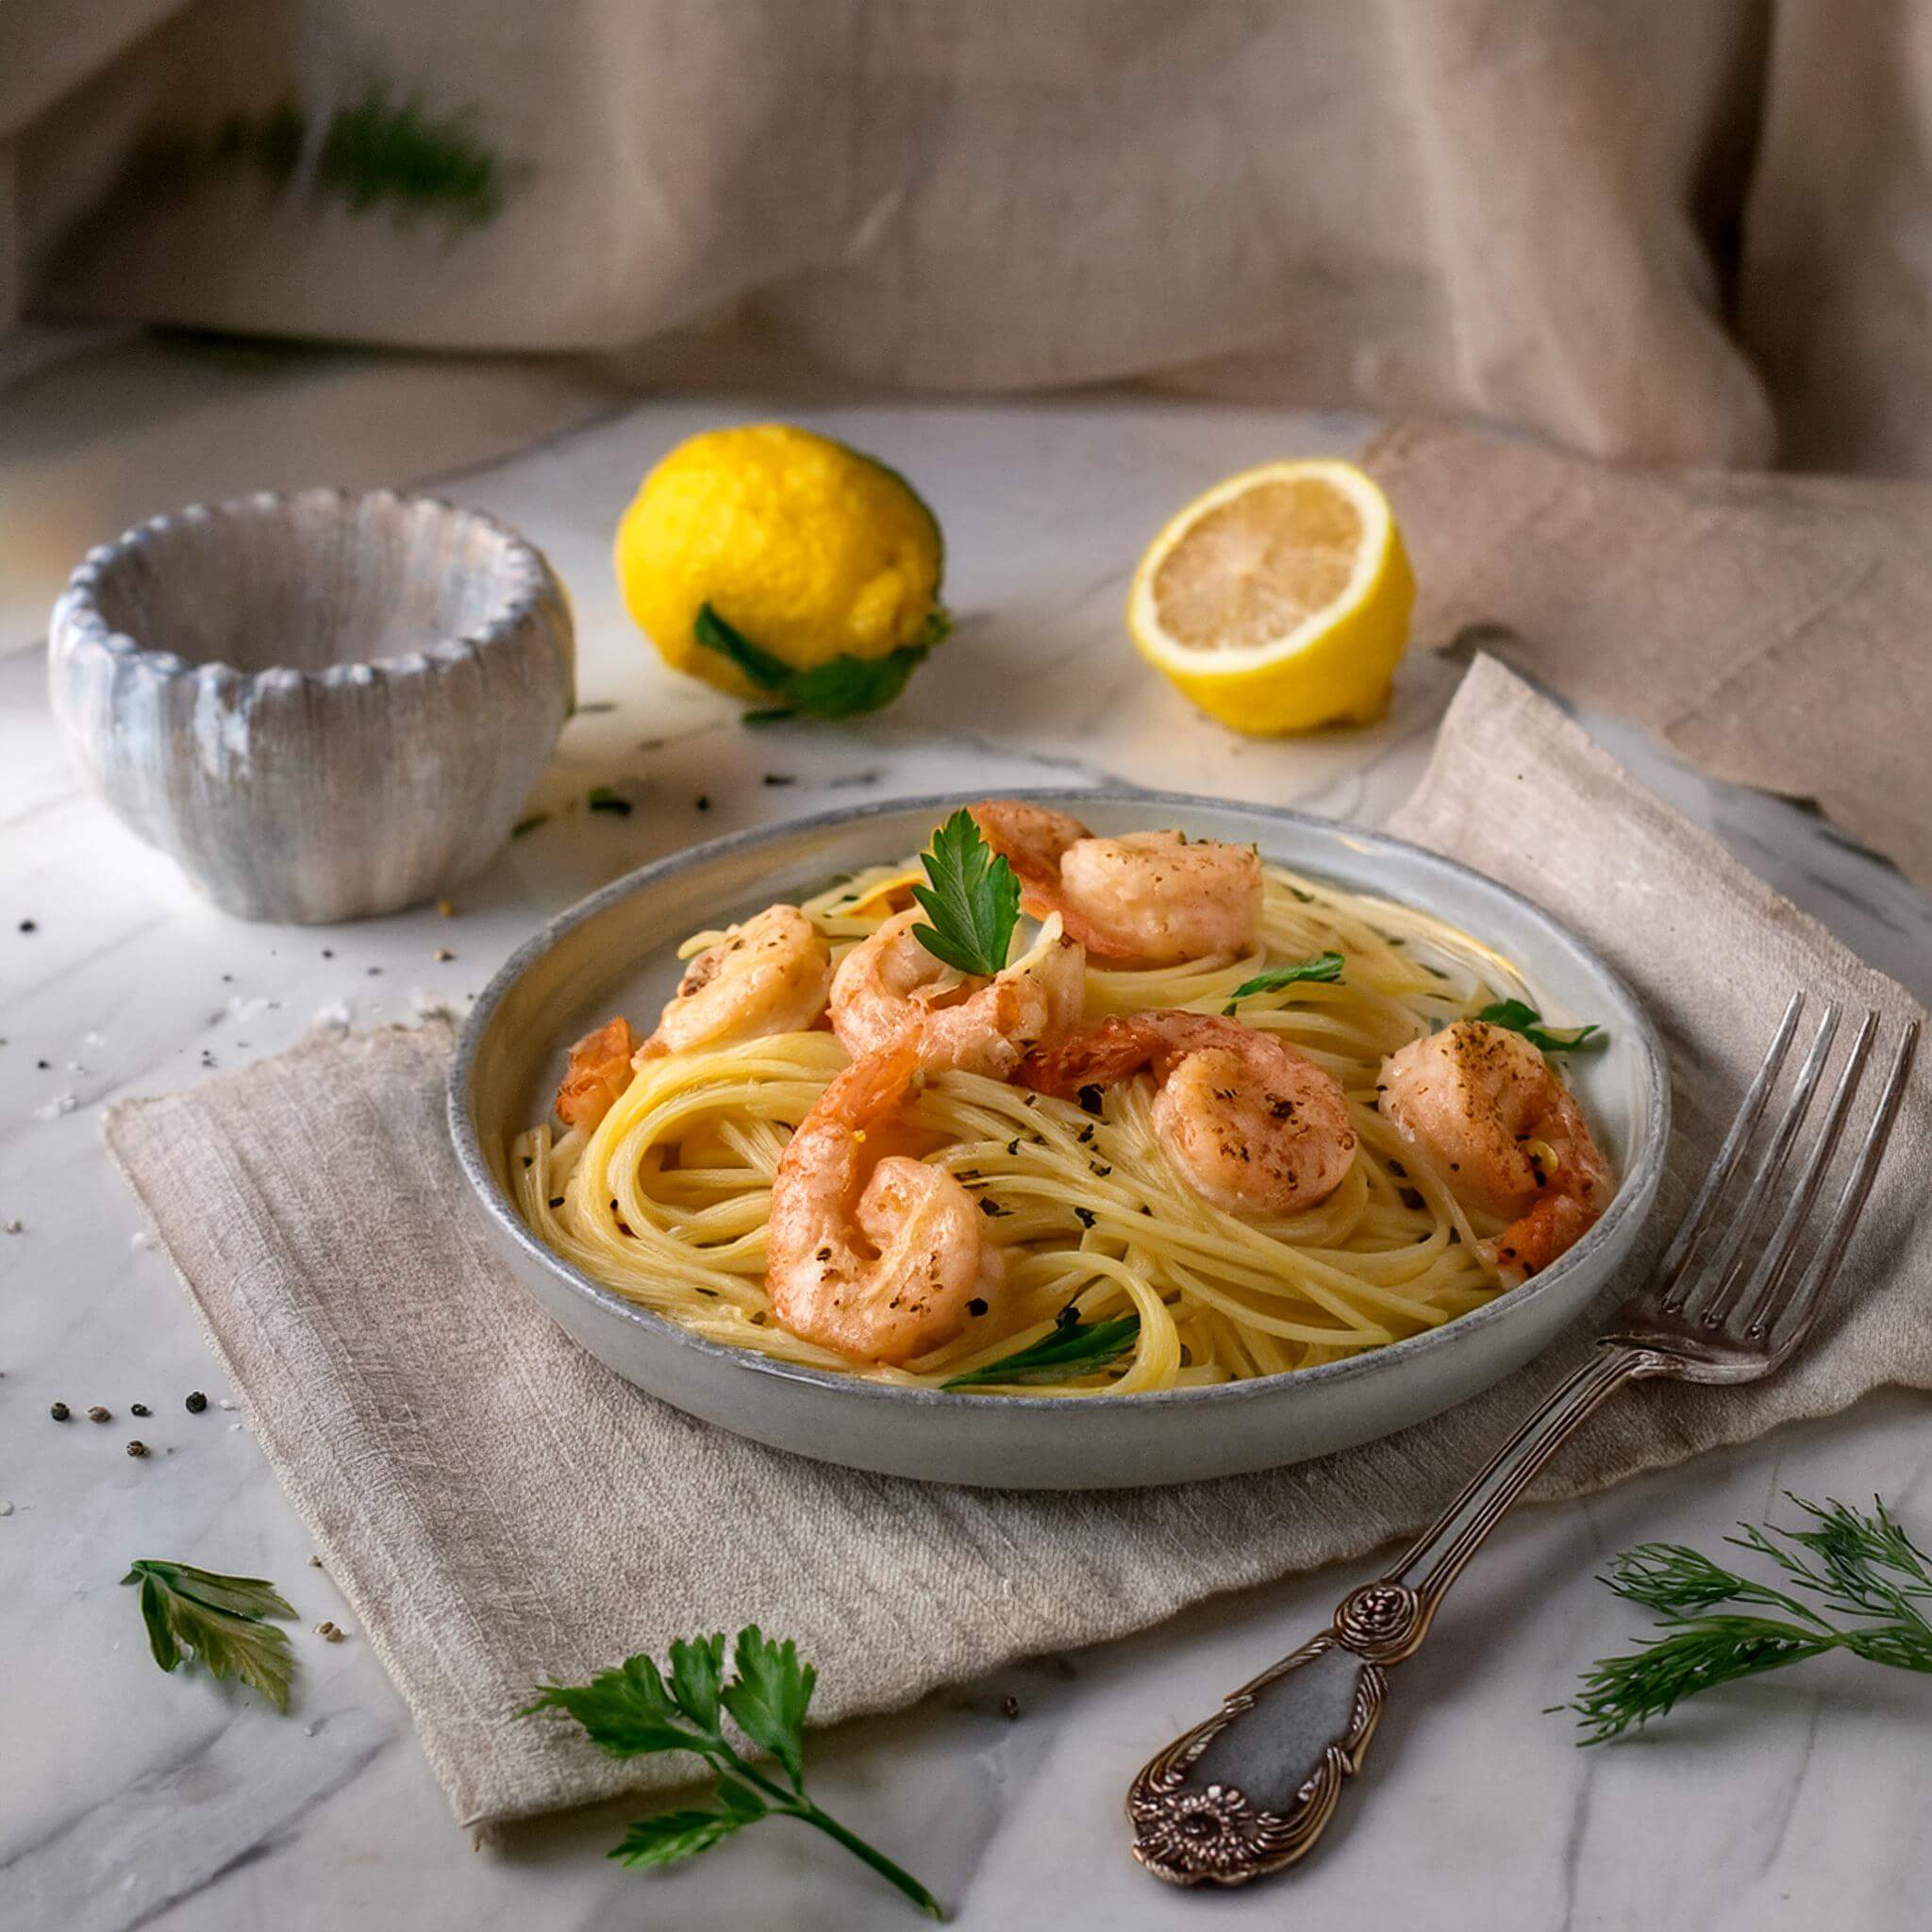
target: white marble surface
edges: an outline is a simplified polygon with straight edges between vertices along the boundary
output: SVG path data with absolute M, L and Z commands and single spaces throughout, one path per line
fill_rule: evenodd
M 629 1874 L 601 1858 L 625 1808 L 548 1822 L 478 1848 L 455 1828 L 396 1697 L 358 1636 L 331 1648 L 307 1627 L 341 1608 L 246 1431 L 223 1408 L 188 1416 L 186 1391 L 228 1396 L 99 1144 L 104 1106 L 289 1045 L 323 1015 L 373 1023 L 466 996 L 543 916 L 639 861 L 703 837 L 850 796 L 1105 775 L 1380 819 L 1412 784 L 1457 669 L 1414 662 L 1385 725 L 1313 742 L 1246 743 L 1196 718 L 1129 655 L 1117 618 L 1126 572 L 1143 539 L 1190 491 L 1251 459 L 1350 445 L 1357 424 L 1104 397 L 991 406 L 620 393 L 609 372 L 231 350 L 93 335 L 24 361 L 0 404 L 0 1927 L 81 1931 L 589 1924 L 885 1926 L 911 1924 L 898 1899 L 806 1831 L 773 1823 L 673 1874 Z M 1126 1858 L 1120 1793 L 1148 1752 L 1319 1624 L 1351 1576 L 1334 1573 L 1203 1606 L 1134 1641 L 1034 1664 L 818 1740 L 813 1779 L 824 1803 L 916 1868 L 969 1927 L 1388 1924 L 1526 1932 L 1561 1927 L 1923 1927 L 1932 1879 L 1920 1775 L 1932 1686 L 1831 1660 L 1709 1699 L 1636 1743 L 1582 1753 L 1546 1707 L 1640 1622 L 1590 1579 L 1607 1551 L 1648 1537 L 1705 1541 L 1776 1505 L 1778 1491 L 1889 1496 L 1919 1525 L 1932 1520 L 1923 1400 L 1885 1394 L 1842 1418 L 1510 1523 L 1463 1585 L 1424 1658 L 1405 1673 L 1351 1817 L 1308 1868 L 1252 1893 L 1207 1899 L 1160 1890 Z M 509 519 L 549 552 L 576 602 L 585 702 L 536 801 L 558 814 L 458 896 L 458 908 L 329 930 L 251 927 L 218 915 L 77 790 L 48 730 L 40 638 L 55 586 L 82 549 L 142 512 L 260 483 L 423 481 Z M 735 706 L 659 675 L 619 612 L 607 560 L 612 522 L 650 459 L 694 427 L 778 409 L 866 445 L 918 478 L 947 525 L 959 631 L 890 715 L 846 728 L 740 729 Z M 1932 994 L 1932 906 L 1796 808 L 1711 786 L 1596 719 L 1617 752 L 1870 958 Z M 125 1563 L 150 1553 L 278 1578 L 302 1610 L 300 1702 L 289 1719 L 149 1662 Z M 600 781 L 635 799 L 627 820 L 576 808 Z M 47 1419 L 54 1399 L 114 1409 L 111 1426 Z

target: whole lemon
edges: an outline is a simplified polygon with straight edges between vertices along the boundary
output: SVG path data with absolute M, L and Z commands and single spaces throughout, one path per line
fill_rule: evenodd
M 626 608 L 668 664 L 734 693 L 823 718 L 852 715 L 890 702 L 949 625 L 939 599 L 944 549 L 936 517 L 902 477 L 876 460 L 827 438 L 790 425 L 764 425 L 708 431 L 677 445 L 651 470 L 617 530 L 614 565 Z

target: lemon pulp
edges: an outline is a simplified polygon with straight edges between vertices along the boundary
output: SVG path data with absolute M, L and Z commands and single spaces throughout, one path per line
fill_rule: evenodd
M 1245 732 L 1271 734 L 1377 718 L 1386 708 L 1392 674 L 1406 645 L 1415 586 L 1393 516 L 1374 482 L 1352 465 L 1328 459 L 1272 463 L 1230 477 L 1184 508 L 1150 544 L 1136 573 L 1127 610 L 1128 630 L 1141 653 L 1207 713 Z

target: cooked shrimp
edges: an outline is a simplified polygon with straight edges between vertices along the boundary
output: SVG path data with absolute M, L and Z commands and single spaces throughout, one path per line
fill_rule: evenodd
M 993 978 L 960 977 L 924 949 L 912 932 L 924 914 L 913 909 L 895 914 L 843 958 L 831 985 L 831 1025 L 840 1040 L 856 1057 L 908 1043 L 927 1067 L 957 1067 L 1002 1080 L 1009 1077 L 1027 1050 L 1059 1038 L 1078 1021 L 1084 991 L 1084 953 L 1078 945 L 1058 936 Z
M 1189 839 L 1174 829 L 1099 839 L 1069 815 L 1020 801 L 989 799 L 970 808 L 987 844 L 1007 858 L 1022 886 L 1024 907 L 1038 918 L 1058 909 L 1068 934 L 1098 957 L 1159 966 L 1250 949 L 1258 932 L 1263 892 L 1261 863 L 1252 847 Z
M 1153 1108 L 1154 1130 L 1198 1193 L 1235 1215 L 1284 1215 L 1313 1208 L 1334 1192 L 1350 1171 L 1357 1145 L 1344 1093 L 1333 1077 L 1280 1038 L 1219 1016 L 1159 1009 L 1106 1019 L 1058 1047 L 1028 1056 L 1019 1077 L 1038 1091 L 1071 1098 L 1089 1086 L 1106 1087 L 1149 1070 L 1158 1086 Z
M 1533 1274 L 1572 1246 L 1599 1217 L 1609 1197 L 1609 1170 L 1573 1095 L 1537 1047 L 1518 1033 L 1483 1022 L 1466 1019 L 1404 1047 L 1384 1060 L 1379 1083 L 1380 1109 L 1406 1140 L 1431 1158 L 1451 1191 L 1467 1205 L 1509 1222 L 1499 1235 L 1479 1244 L 1483 1257 L 1513 1281 Z
M 766 1281 L 774 1313 L 791 1332 L 853 1357 L 898 1364 L 951 1339 L 962 1327 L 969 1301 L 997 1292 L 1003 1280 L 1003 1256 L 985 1237 L 986 1222 L 967 1190 L 947 1171 L 887 1150 L 926 1073 L 910 1045 L 860 1058 L 836 1077 L 802 1121 L 778 1160 L 769 1211 Z
M 754 1038 L 813 1029 L 825 1011 L 831 982 L 831 950 L 812 923 L 795 905 L 776 904 L 729 930 L 724 938 L 690 961 L 675 995 L 664 1007 L 657 1030 L 641 1051 L 647 1057 L 721 1046 Z
M 558 1089 L 555 1105 L 558 1117 L 568 1126 L 592 1132 L 629 1084 L 633 1072 L 632 1059 L 635 1044 L 628 1022 L 620 1016 L 578 1041 L 570 1048 L 568 1071 Z

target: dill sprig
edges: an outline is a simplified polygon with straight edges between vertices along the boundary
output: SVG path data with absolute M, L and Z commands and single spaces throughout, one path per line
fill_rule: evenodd
M 1583 1675 L 1581 1695 L 1556 1709 L 1575 1711 L 1587 1743 L 1598 1743 L 1666 1713 L 1686 1697 L 1840 1648 L 1870 1662 L 1932 1673 L 1932 1624 L 1921 1606 L 1932 1600 L 1932 1560 L 1913 1543 L 1881 1499 L 1867 1515 L 1832 1499 L 1821 1506 L 1788 1493 L 1788 1499 L 1811 1520 L 1807 1527 L 1739 1525 L 1742 1533 L 1725 1541 L 1771 1560 L 1785 1587 L 1753 1579 L 1683 1544 L 1647 1543 L 1618 1554 L 1602 1579 L 1616 1594 L 1648 1608 L 1668 1632 L 1634 1653 L 1601 1658 Z

